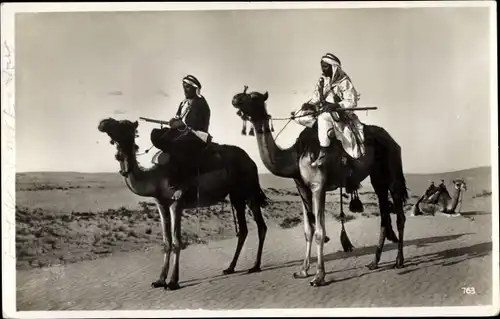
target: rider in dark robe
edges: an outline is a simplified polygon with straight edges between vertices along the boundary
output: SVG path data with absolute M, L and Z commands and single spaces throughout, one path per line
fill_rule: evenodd
M 176 163 L 183 163 L 176 168 L 177 174 L 172 180 L 173 196 L 174 199 L 179 199 L 188 187 L 191 179 L 196 177 L 196 168 L 199 163 L 201 153 L 206 146 L 211 140 L 209 133 L 209 128 L 211 112 L 210 108 L 205 98 L 201 95 L 200 91 L 202 86 L 198 79 L 192 75 L 187 75 L 183 80 L 183 87 L 185 98 L 180 104 L 176 112 L 176 116 L 169 121 L 169 128 L 159 129 L 154 129 L 151 134 L 151 141 L 155 147 L 165 152 L 170 152 L 164 147 L 165 143 L 171 143 L 171 140 L 164 141 L 171 136 L 168 132 L 170 130 L 179 130 L 179 132 L 186 132 L 186 134 L 181 134 L 175 138 L 176 149 L 173 151 L 181 160 Z
M 425 192 L 425 196 L 428 197 L 429 197 L 437 191 L 438 189 L 435 185 L 433 181 L 432 180 L 431 184 Z

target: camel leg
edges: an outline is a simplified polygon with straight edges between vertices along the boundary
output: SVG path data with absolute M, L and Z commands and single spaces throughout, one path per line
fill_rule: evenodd
M 398 253 L 394 267 L 395 268 L 403 268 L 404 266 L 404 257 L 403 253 L 404 239 L 404 231 L 406 219 L 402 203 L 402 200 L 399 198 L 395 198 L 395 208 L 397 216 L 397 225 L 399 238 L 398 245 Z
M 238 236 L 237 246 L 235 251 L 234 256 L 228 268 L 222 271 L 225 275 L 234 273 L 236 264 L 247 236 L 248 232 L 246 221 L 245 210 L 245 202 L 238 197 L 238 199 L 231 202 L 235 208 L 236 212 L 236 216 L 238 224 L 238 231 L 237 238 Z
M 165 207 L 162 203 L 158 201 L 157 205 L 160 216 L 162 228 L 163 241 L 164 247 L 164 263 L 158 280 L 152 283 L 152 287 L 156 288 L 161 287 L 166 287 L 166 283 L 165 281 L 168 275 L 169 267 L 169 263 L 170 259 L 172 242 L 170 217 Z
M 306 186 L 296 182 L 299 193 L 301 197 L 302 203 L 303 213 L 304 233 L 306 244 L 306 248 L 305 257 L 300 271 L 294 273 L 293 276 L 295 278 L 304 278 L 308 277 L 308 271 L 310 267 L 310 257 L 311 253 L 313 232 L 312 230 L 314 226 L 313 222 L 314 220 L 314 215 L 312 215 L 312 193 Z
M 258 231 L 258 237 L 259 241 L 257 255 L 255 263 L 253 267 L 249 269 L 248 273 L 260 272 L 261 270 L 260 265 L 261 267 L 261 261 L 263 249 L 264 244 L 267 231 L 267 227 L 262 214 L 261 208 L 257 202 L 253 200 L 249 202 L 249 207 L 252 212 L 255 221 L 257 225 Z
M 323 250 L 324 250 L 325 230 L 325 218 L 324 214 L 325 198 L 325 192 L 320 187 L 313 192 L 313 210 L 315 217 L 316 221 L 315 230 L 315 238 L 317 249 L 317 268 L 316 275 L 310 283 L 310 285 L 316 287 L 321 286 L 325 284 L 325 272 Z
M 166 289 L 175 290 L 180 288 L 179 283 L 179 269 L 181 246 L 181 215 L 182 209 L 175 201 L 169 208 L 170 212 L 171 225 L 172 233 L 172 244 L 174 252 L 173 264 L 173 271 L 169 282 L 167 285 Z
M 378 268 L 378 264 L 380 260 L 385 241 L 386 238 L 392 241 L 398 241 L 392 229 L 389 204 L 388 197 L 388 187 L 386 183 L 382 180 L 379 179 L 382 177 L 372 177 L 372 183 L 378 198 L 381 220 L 380 231 L 378 245 L 376 249 L 374 260 L 367 267 L 371 270 Z

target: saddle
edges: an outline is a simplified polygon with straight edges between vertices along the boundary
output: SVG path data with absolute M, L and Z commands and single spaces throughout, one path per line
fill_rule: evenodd
M 190 168 L 195 168 L 200 175 L 214 171 L 219 170 L 225 167 L 222 154 L 222 150 L 220 145 L 212 142 L 210 142 L 200 153 L 196 158 L 184 158 L 188 162 Z M 170 154 L 160 150 L 155 154 L 151 160 L 152 164 L 156 165 L 165 166 L 173 164 L 172 156 Z M 178 168 L 182 169 L 188 166 L 188 165 L 178 164 L 183 162 L 178 160 L 174 165 L 182 166 Z

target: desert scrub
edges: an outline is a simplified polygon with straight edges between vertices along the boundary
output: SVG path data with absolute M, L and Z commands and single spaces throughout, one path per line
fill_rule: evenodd
M 347 214 L 345 214 L 345 222 L 347 222 L 355 219 L 357 218 L 353 215 Z M 340 215 L 335 215 L 333 216 L 339 223 L 341 220 Z
M 285 229 L 290 228 L 292 228 L 296 226 L 302 222 L 301 218 L 297 217 L 287 217 L 283 219 L 284 220 L 280 223 L 280 227 Z
M 473 196 L 472 197 L 472 198 L 476 198 L 487 197 L 492 195 L 492 192 L 491 191 L 483 190 L 482 192 L 477 194 Z

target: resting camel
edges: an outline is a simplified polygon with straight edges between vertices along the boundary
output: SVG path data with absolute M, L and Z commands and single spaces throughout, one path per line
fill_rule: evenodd
M 359 185 L 368 175 L 377 195 L 381 214 L 381 225 L 379 241 L 374 260 L 368 267 L 373 270 L 378 267 L 385 239 L 398 243 L 398 251 L 395 267 L 400 268 L 404 265 L 403 246 L 404 227 L 406 218 L 403 209 L 408 197 L 403 171 L 400 147 L 384 129 L 373 125 L 365 125 L 365 133 L 367 141 L 366 155 L 354 161 L 354 168 L 349 181 L 345 172 L 341 168 L 342 157 L 347 155 L 339 142 L 331 147 L 326 164 L 318 169 L 311 166 L 319 152 L 319 142 L 317 136 L 317 128 L 305 128 L 300 134 L 294 145 L 286 149 L 281 148 L 274 142 L 269 123 L 271 118 L 266 109 L 266 104 L 269 94 L 256 92 L 246 93 L 246 86 L 244 92 L 235 95 L 232 100 L 232 105 L 239 110 L 237 114 L 244 120 L 249 120 L 254 128 L 261 159 L 268 170 L 277 176 L 294 180 L 302 201 L 306 245 L 305 258 L 300 271 L 294 273 L 294 278 L 307 278 L 310 265 L 310 258 L 313 234 L 314 234 L 317 248 L 317 268 L 316 273 L 310 284 L 315 287 L 325 285 L 325 274 L 323 250 L 325 235 L 325 197 L 327 191 L 333 191 L 349 182 Z M 388 197 L 390 190 L 393 200 L 393 208 L 397 215 L 397 226 L 399 234 L 399 241 L 392 228 Z
M 440 192 L 436 192 L 430 196 L 431 197 L 426 198 L 425 193 L 415 204 L 412 208 L 412 216 L 420 215 L 424 213 L 427 214 L 434 215 L 437 213 L 443 213 L 449 216 L 460 216 L 460 214 L 455 211 L 460 201 L 462 195 L 463 197 L 463 192 L 467 190 L 467 185 L 463 179 L 457 179 L 452 181 L 454 185 L 454 190 L 451 196 L 446 189 Z
M 245 151 L 236 146 L 211 143 L 204 152 L 201 166 L 198 166 L 199 172 L 195 185 L 189 188 L 181 199 L 177 200 L 172 199 L 171 180 L 173 172 L 179 168 L 171 164 L 156 165 L 149 169 L 145 169 L 139 166 L 136 157 L 138 147 L 135 143 L 138 125 L 137 121 L 133 122 L 126 120 L 118 121 L 111 118 L 102 120 L 99 124 L 98 130 L 109 135 L 112 144 L 116 144 L 117 152 L 115 157 L 120 163 L 120 172 L 124 178 L 126 184 L 132 192 L 140 196 L 155 198 L 160 215 L 163 234 L 164 252 L 164 263 L 158 280 L 152 283 L 152 287 L 162 287 L 173 290 L 180 288 L 179 283 L 179 262 L 181 247 L 181 218 L 183 209 L 211 206 L 221 202 L 229 195 L 231 203 L 236 211 L 236 217 L 239 230 L 237 234 L 238 240 L 234 256 L 228 268 L 223 271 L 224 274 L 234 273 L 236 264 L 248 232 L 245 215 L 245 206 L 249 207 L 257 224 L 259 241 L 257 255 L 254 266 L 248 272 L 260 272 L 261 258 L 267 228 L 260 208 L 265 206 L 267 199 L 259 184 L 257 166 Z M 166 281 L 168 274 L 170 257 L 173 248 L 173 271 L 168 285 Z M 172 151 L 171 157 L 175 158 Z

